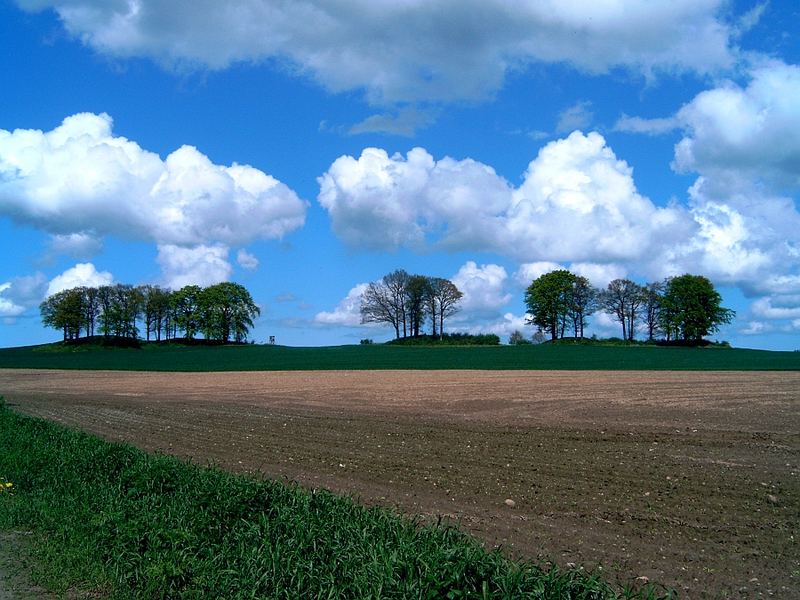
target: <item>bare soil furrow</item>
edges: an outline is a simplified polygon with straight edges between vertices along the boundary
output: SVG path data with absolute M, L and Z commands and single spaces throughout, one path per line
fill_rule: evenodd
M 514 556 L 600 565 L 614 577 L 625 581 L 644 576 L 676 588 L 689 597 L 800 597 L 800 553 L 797 542 L 800 519 L 800 373 L 686 372 L 540 372 L 425 371 L 170 373 L 0 370 L 0 392 L 16 410 L 87 430 L 104 437 L 238 471 L 253 472 L 358 496 L 366 504 L 382 504 L 432 519 L 443 515 Z

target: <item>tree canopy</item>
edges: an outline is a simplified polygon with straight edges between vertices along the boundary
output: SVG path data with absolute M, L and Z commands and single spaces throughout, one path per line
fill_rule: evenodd
M 613 279 L 602 292 L 593 287 L 586 278 L 562 269 L 543 274 L 532 282 L 526 290 L 524 299 L 529 315 L 529 322 L 537 326 L 539 331 L 546 332 L 552 340 L 563 338 L 570 323 L 576 338 L 582 338 L 587 317 L 599 309 L 614 317 L 621 325 L 623 339 L 632 343 L 638 331 L 646 332 L 648 340 L 653 341 L 659 334 L 668 341 L 679 340 L 692 343 L 700 342 L 706 335 L 718 330 L 720 326 L 731 322 L 736 313 L 721 306 L 721 297 L 709 280 L 703 276 L 687 274 L 662 281 L 640 285 L 629 279 Z
M 87 337 L 94 334 L 97 325 L 102 336 L 137 340 L 141 333 L 139 323 L 143 325 L 146 339 L 153 337 L 157 340 L 177 338 L 180 331 L 188 339 L 192 339 L 200 331 L 207 340 L 244 342 L 260 311 L 247 290 L 237 283 L 225 282 L 204 288 L 191 285 L 175 291 L 151 285 L 135 286 L 120 284 L 96 288 L 79 287 L 59 292 L 48 297 L 39 305 L 43 324 L 63 331 L 64 340 L 78 339 L 84 330 Z
M 705 336 L 718 330 L 721 325 L 731 323 L 736 312 L 721 306 L 722 298 L 709 279 L 698 275 L 685 274 L 667 280 L 660 305 L 659 322 L 668 339 L 678 339 L 689 342 L 698 342 Z
M 549 333 L 552 341 L 564 336 L 568 319 L 572 313 L 573 286 L 576 281 L 576 276 L 568 270 L 560 269 L 542 275 L 532 282 L 526 290 L 524 299 L 528 312 L 531 316 L 530 321 L 544 331 Z

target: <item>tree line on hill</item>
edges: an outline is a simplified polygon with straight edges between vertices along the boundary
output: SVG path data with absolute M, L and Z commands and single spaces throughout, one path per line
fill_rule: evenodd
M 721 306 L 721 297 L 709 280 L 703 276 L 687 274 L 656 282 L 640 285 L 628 279 L 613 279 L 604 290 L 593 287 L 586 278 L 562 269 L 544 274 L 532 282 L 525 292 L 525 303 L 530 316 L 529 322 L 535 325 L 553 340 L 563 338 L 570 329 L 576 338 L 583 338 L 588 316 L 599 311 L 605 311 L 621 324 L 623 340 L 633 341 L 638 326 L 643 325 L 650 342 L 660 337 L 667 341 L 681 341 L 687 343 L 697 343 L 724 324 L 730 323 L 735 315 L 734 311 Z
M 394 328 L 396 339 L 420 336 L 426 322 L 430 319 L 432 337 L 443 339 L 445 319 L 457 313 L 459 309 L 458 305 L 463 295 L 454 283 L 447 279 L 422 275 L 411 275 L 404 270 L 398 269 L 386 275 L 379 281 L 370 283 L 361 295 L 360 302 L 361 323 L 386 323 Z
M 135 286 L 122 284 L 97 287 L 77 287 L 61 291 L 46 298 L 39 307 L 43 324 L 63 331 L 64 340 L 77 340 L 83 331 L 88 338 L 98 333 L 105 337 L 137 339 L 141 336 L 140 323 L 144 329 L 146 340 L 171 340 L 181 336 L 192 341 L 199 333 L 207 340 L 244 342 L 260 310 L 247 290 L 238 283 L 226 282 L 204 287 L 189 285 L 175 291 L 154 285 Z

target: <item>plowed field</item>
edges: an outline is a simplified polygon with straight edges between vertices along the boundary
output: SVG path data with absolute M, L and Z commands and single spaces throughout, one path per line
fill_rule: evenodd
M 800 373 L 424 371 L 170 373 L 0 370 L 0 392 L 14 409 L 118 440 L 239 471 L 254 472 L 359 496 L 364 503 L 391 505 L 406 513 L 452 519 L 493 546 L 500 545 L 511 555 L 601 566 L 609 578 L 627 581 L 643 576 L 680 590 L 683 597 L 800 597 Z

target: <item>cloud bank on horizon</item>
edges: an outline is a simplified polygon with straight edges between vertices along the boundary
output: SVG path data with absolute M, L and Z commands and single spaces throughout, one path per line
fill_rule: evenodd
M 747 49 L 741 40 L 763 19 L 768 3 L 756 3 L 738 15 L 724 0 L 531 2 L 477 1 L 343 2 L 246 0 L 235 5 L 201 0 L 164 3 L 153 0 L 16 0 L 28 12 L 54 11 L 67 34 L 90 50 L 115 62 L 144 57 L 177 75 L 267 64 L 289 77 L 310 80 L 329 93 L 354 93 L 380 111 L 348 128 L 348 134 L 393 133 L 410 137 L 435 123 L 445 105 L 489 106 L 511 79 L 524 77 L 532 69 L 556 65 L 591 79 L 613 76 L 657 86 L 657 80 L 691 77 L 706 89 L 690 93 L 672 113 L 646 116 L 620 114 L 612 128 L 592 128 L 599 101 L 585 98 L 564 107 L 548 135 L 516 183 L 502 176 L 500 166 L 460 156 L 457 149 L 438 156 L 420 144 L 401 154 L 376 145 L 333 157 L 324 172 L 304 172 L 306 180 L 316 180 L 317 206 L 304 200 L 297 181 L 282 182 L 254 165 L 217 165 L 200 149 L 184 144 L 164 157 L 115 132 L 109 114 L 73 113 L 51 130 L 0 128 L 0 216 L 49 235 L 44 253 L 83 261 L 51 278 L 41 274 L 10 277 L 0 285 L 0 316 L 17 317 L 65 282 L 90 285 L 115 278 L 89 262 L 110 238 L 154 243 L 161 284 L 177 287 L 190 283 L 205 285 L 230 278 L 235 266 L 254 273 L 263 261 L 248 247 L 259 241 L 282 239 L 304 229 L 309 211 L 323 211 L 337 240 L 354 253 L 495 256 L 496 262 L 468 260 L 450 268 L 450 276 L 465 293 L 460 326 L 508 333 L 525 322 L 509 306 L 527 281 L 552 268 L 566 266 L 600 286 L 621 275 L 650 280 L 687 272 L 702 272 L 720 285 L 737 287 L 751 302 L 741 333 L 800 332 L 800 215 L 796 201 L 800 178 L 800 67 L 774 53 Z M 610 145 L 610 134 L 674 139 L 671 171 L 693 180 L 684 196 L 654 200 L 641 193 L 633 167 Z M 319 327 L 357 327 L 361 280 L 340 300 L 307 321 Z

